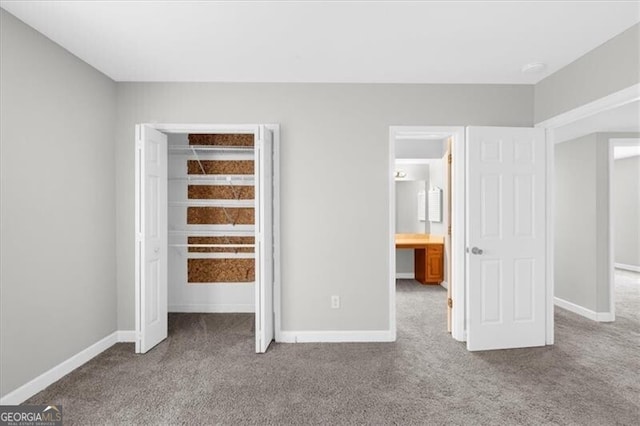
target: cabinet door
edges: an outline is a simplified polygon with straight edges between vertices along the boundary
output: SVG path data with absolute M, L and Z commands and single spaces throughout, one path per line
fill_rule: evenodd
M 427 262 L 426 281 L 431 282 L 441 282 L 443 278 L 443 253 L 442 246 L 429 246 L 427 249 Z

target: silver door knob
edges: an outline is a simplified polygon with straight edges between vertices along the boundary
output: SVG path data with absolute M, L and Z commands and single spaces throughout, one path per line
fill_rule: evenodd
M 471 249 L 471 253 L 475 255 L 481 255 L 483 254 L 483 250 L 478 248 L 479 247 L 474 247 Z
M 160 249 L 156 247 L 154 250 L 155 253 L 159 253 Z

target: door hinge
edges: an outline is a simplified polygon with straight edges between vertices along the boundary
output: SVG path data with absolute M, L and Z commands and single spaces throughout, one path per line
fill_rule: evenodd
M 452 308 L 453 306 L 453 302 L 452 298 L 448 298 L 447 300 L 447 304 L 449 308 Z
M 452 154 L 449 154 L 448 157 L 448 163 L 451 164 L 452 162 Z
M 448 227 L 448 235 L 451 235 L 452 228 L 450 224 Z

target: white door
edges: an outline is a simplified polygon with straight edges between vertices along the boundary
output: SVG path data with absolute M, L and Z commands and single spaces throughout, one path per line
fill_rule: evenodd
M 546 145 L 544 129 L 528 128 L 468 127 L 466 140 L 467 148 L 467 197 L 466 207 L 467 229 L 467 311 L 468 325 L 467 346 L 469 350 L 483 350 L 538 346 L 545 346 L 545 245 L 546 241 L 545 220 Z
M 137 125 L 136 130 L 137 139 L 136 148 L 136 299 L 137 306 L 136 329 L 137 333 L 136 346 L 136 353 L 145 353 L 167 337 L 168 306 L 167 301 L 167 239 L 168 235 L 167 218 L 167 139 L 166 135 L 146 125 Z
M 273 301 L 274 281 L 273 215 L 273 139 L 271 131 L 264 126 L 260 126 L 258 139 L 255 152 L 255 201 L 256 241 L 255 256 L 256 260 L 255 309 L 256 353 L 264 353 L 274 338 L 274 305 Z

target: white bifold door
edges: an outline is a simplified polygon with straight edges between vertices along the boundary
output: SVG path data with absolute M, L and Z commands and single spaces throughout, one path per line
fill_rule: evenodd
M 168 327 L 168 261 L 167 257 L 168 241 L 168 163 L 167 135 L 147 125 L 137 125 L 136 130 L 136 241 L 135 259 L 136 283 L 136 353 L 145 353 L 167 337 Z M 255 155 L 254 159 L 255 177 L 255 308 L 256 352 L 261 353 L 266 351 L 274 336 L 274 245 L 273 134 L 266 126 L 255 126 Z M 215 125 L 210 132 L 215 133 Z M 224 126 L 221 131 L 229 131 Z
M 256 144 L 254 164 L 255 168 L 255 240 L 256 244 L 255 249 L 256 266 L 255 305 L 256 353 L 265 353 L 274 336 L 274 263 L 273 226 L 274 211 L 273 206 L 273 137 L 271 131 L 264 126 L 260 126 Z
M 467 240 L 467 346 L 470 351 L 538 346 L 545 346 L 546 253 L 546 146 L 544 129 L 488 127 L 468 127 L 466 136 L 467 170 L 466 202 Z
M 167 166 L 168 156 L 166 135 L 146 125 L 137 125 L 136 130 L 136 234 L 135 260 L 136 264 L 136 302 L 138 306 L 136 318 L 136 353 L 145 353 L 167 337 L 168 317 L 168 268 L 167 251 L 168 247 L 167 200 Z

